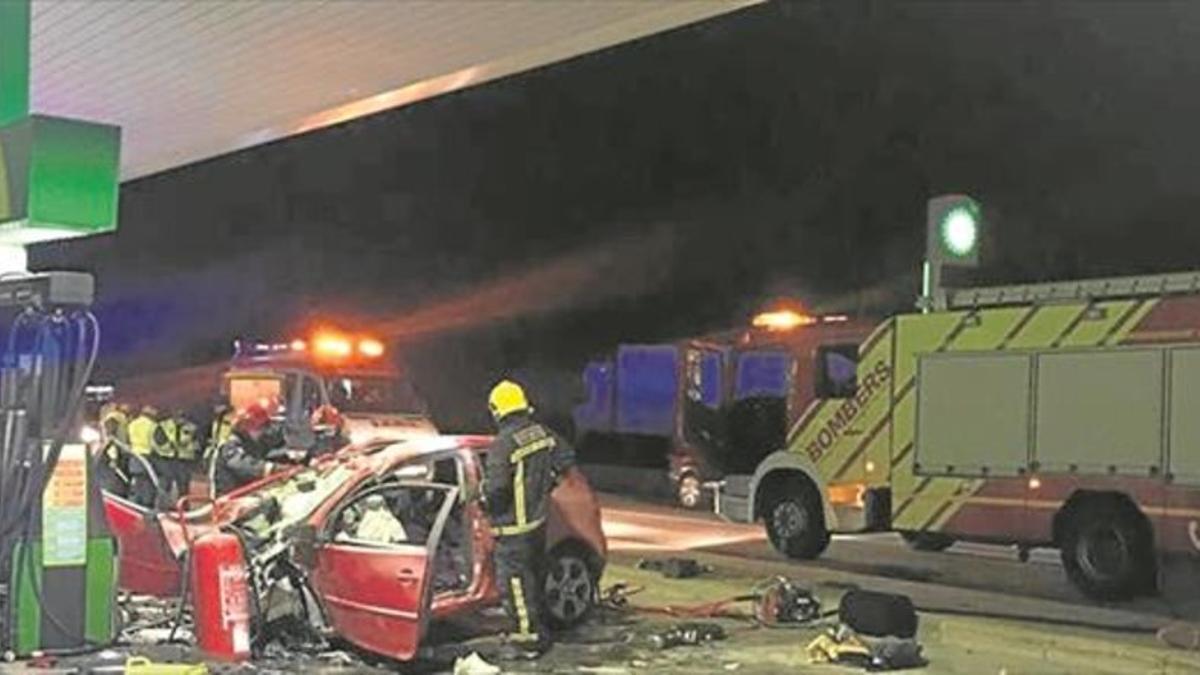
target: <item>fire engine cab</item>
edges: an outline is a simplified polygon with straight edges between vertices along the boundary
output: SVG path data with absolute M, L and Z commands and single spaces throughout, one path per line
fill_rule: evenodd
M 272 400 L 282 403 L 290 440 L 302 443 L 310 432 L 308 421 L 312 412 L 322 405 L 331 405 L 339 410 L 346 422 L 348 435 L 354 443 L 375 439 L 395 440 L 438 433 L 426 406 L 415 390 L 404 369 L 388 356 L 384 344 L 376 338 L 323 332 L 306 339 L 295 339 L 288 342 L 236 341 L 233 360 L 222 378 L 222 396 L 235 411 L 259 401 Z

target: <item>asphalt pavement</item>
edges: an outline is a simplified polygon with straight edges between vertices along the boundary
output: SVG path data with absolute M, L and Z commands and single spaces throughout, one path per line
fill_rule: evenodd
M 1195 619 L 1200 616 L 1193 579 L 1182 581 L 1184 589 L 1191 585 L 1193 593 L 1170 592 L 1125 603 L 1107 604 L 1091 601 L 1075 589 L 1066 578 L 1056 550 L 1040 549 L 1033 551 L 1027 563 L 1019 561 L 1015 547 L 959 543 L 942 552 L 912 551 L 897 534 L 836 535 L 825 554 L 812 562 L 788 560 L 775 551 L 768 542 L 761 524 L 752 525 L 726 522 L 713 514 L 645 503 L 608 495 L 602 498 L 604 526 L 612 557 L 625 560 L 686 554 L 714 564 L 755 569 L 768 573 L 876 588 L 918 589 L 920 595 L 949 608 L 976 606 L 973 593 L 1006 598 L 1003 604 L 1009 607 L 1027 602 L 1029 611 L 1046 611 L 1040 601 L 1049 601 L 1065 619 L 1094 619 L 1102 623 L 1157 625 L 1168 619 Z

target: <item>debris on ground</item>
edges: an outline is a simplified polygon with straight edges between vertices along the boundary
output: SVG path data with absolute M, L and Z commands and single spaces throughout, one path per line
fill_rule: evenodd
M 628 607 L 629 603 L 629 597 L 643 591 L 644 587 L 636 587 L 624 582 L 617 582 L 601 591 L 599 599 L 599 606 L 613 610 L 622 610 Z
M 755 620 L 762 626 L 773 626 L 781 624 L 807 624 L 822 617 L 821 603 L 812 592 L 783 577 L 778 577 L 756 587 L 753 594 L 756 598 L 753 602 Z
M 861 668 L 873 672 L 891 671 L 924 666 L 927 662 L 922 655 L 922 646 L 913 639 L 889 637 L 874 639 L 863 638 L 850 628 L 843 625 L 816 638 L 806 648 L 811 663 L 817 664 L 828 663 Z
M 468 656 L 458 658 L 455 662 L 453 668 L 453 675 L 497 675 L 502 672 L 499 667 L 487 662 L 478 652 L 473 652 Z
M 644 559 L 637 563 L 637 568 L 641 570 L 660 572 L 664 577 L 674 579 L 685 579 L 692 578 L 714 571 L 711 566 L 703 565 L 693 558 L 674 558 L 660 560 Z
M 196 664 L 156 663 L 145 657 L 130 657 L 125 664 L 125 675 L 207 675 L 210 671 L 204 663 Z
M 904 595 L 862 590 L 854 590 L 843 595 L 839 605 L 838 616 L 841 623 L 864 635 L 879 637 L 893 636 L 901 638 L 911 638 L 916 635 L 919 621 L 914 605 L 909 597 Z
M 1200 652 L 1200 624 L 1174 623 L 1160 629 L 1157 634 L 1158 640 L 1163 644 L 1174 648 Z
M 680 646 L 693 646 L 726 639 L 726 632 L 722 626 L 712 623 L 703 623 L 689 622 L 676 624 L 665 630 L 649 636 L 649 643 L 656 650 L 665 650 Z
M 871 664 L 868 669 L 874 671 L 897 670 L 920 667 L 927 665 L 927 661 L 923 658 L 923 646 L 911 638 L 898 638 L 888 637 L 871 641 Z
M 829 663 L 865 667 L 870 663 L 870 649 L 854 632 L 848 629 L 840 628 L 821 635 L 809 643 L 806 649 L 810 662 L 816 664 Z

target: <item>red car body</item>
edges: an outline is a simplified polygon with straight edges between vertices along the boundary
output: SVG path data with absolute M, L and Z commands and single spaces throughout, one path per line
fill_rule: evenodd
M 329 627 L 339 636 L 364 649 L 401 660 L 413 659 L 430 621 L 473 611 L 499 601 L 492 565 L 493 538 L 482 500 L 483 456 L 491 438 L 442 436 L 348 447 L 307 467 L 296 467 L 248 485 L 188 512 L 155 513 L 114 495 L 105 494 L 106 516 L 119 542 L 119 586 L 130 592 L 165 597 L 178 595 L 182 577 L 180 560 L 192 541 L 208 532 L 236 525 L 256 533 L 259 549 L 286 547 L 288 558 L 305 571 L 313 595 L 318 599 Z M 581 473 L 572 469 L 552 493 L 547 528 L 548 571 L 546 577 L 546 602 L 552 618 L 567 623 L 580 619 L 594 601 L 597 581 L 605 563 L 606 542 L 600 523 L 599 503 Z M 443 495 L 425 541 L 385 544 L 348 540 L 340 530 L 346 512 L 383 490 Z M 456 588 L 434 589 L 442 560 L 457 551 L 464 565 Z M 452 552 L 440 547 L 449 529 L 459 537 Z M 267 503 L 274 519 L 261 515 Z M 252 565 L 258 550 L 247 553 Z

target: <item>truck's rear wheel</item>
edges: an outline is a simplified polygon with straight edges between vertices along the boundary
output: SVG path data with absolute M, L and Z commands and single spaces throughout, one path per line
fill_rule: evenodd
M 768 502 L 764 515 L 766 529 L 771 543 L 778 551 L 791 558 L 798 559 L 811 559 L 820 556 L 829 544 L 830 536 L 825 524 L 820 500 L 811 489 L 801 489 L 798 494 L 780 495 Z
M 1109 502 L 1097 502 L 1083 505 L 1070 517 L 1061 544 L 1061 554 L 1063 565 L 1071 581 L 1089 597 L 1102 600 L 1125 600 L 1133 597 L 1152 585 L 1154 566 L 1152 537 L 1143 518 L 1130 508 Z
M 928 552 L 938 552 L 943 551 L 951 546 L 955 543 L 955 539 L 944 534 L 933 532 L 917 532 L 905 531 L 900 534 L 910 548 L 914 550 Z

